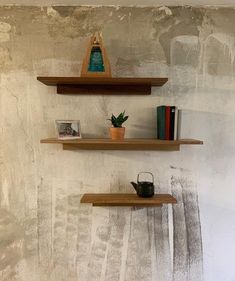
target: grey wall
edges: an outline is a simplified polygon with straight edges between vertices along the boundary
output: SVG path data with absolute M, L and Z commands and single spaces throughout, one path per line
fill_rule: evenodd
M 92 280 L 123 281 L 168 281 L 204 280 L 208 281 L 235 280 L 233 265 L 235 248 L 233 241 L 235 233 L 234 166 L 235 162 L 234 131 L 234 97 L 235 10 L 227 8 L 158 7 L 152 8 L 108 7 L 15 7 L 1 6 L 0 11 L 0 65 L 1 123 L 0 248 L 0 280 L 29 281 Z M 126 125 L 127 137 L 156 137 L 156 125 L 155 107 L 161 104 L 173 104 L 185 110 L 185 114 L 182 137 L 194 137 L 206 141 L 203 147 L 183 147 L 180 152 L 157 152 L 87 151 L 77 152 L 62 151 L 61 146 L 40 144 L 39 139 L 56 136 L 54 123 L 55 119 L 80 119 L 83 136 L 108 136 L 108 124 L 106 120 L 112 112 L 117 113 L 125 109 L 130 117 Z M 55 88 L 45 86 L 36 80 L 36 76 L 78 76 L 89 36 L 96 31 L 102 31 L 112 68 L 113 76 L 167 76 L 170 80 L 163 88 L 154 88 L 151 96 L 134 97 L 124 96 L 56 96 Z M 137 173 L 143 170 L 151 171 L 155 175 L 157 191 L 174 193 L 179 203 L 173 207 L 132 209 L 128 208 L 92 208 L 89 204 L 79 205 L 82 192 L 132 192 L 129 181 L 135 180 Z
M 36 1 L 28 0 L 14 0 L 16 1 L 8 0 L 0 0 L 0 5 L 27 5 L 31 6 L 33 5 L 37 6 L 46 5 L 64 5 L 62 6 L 71 5 L 77 5 L 75 6 L 83 5 L 92 5 L 99 6 L 103 5 L 114 6 L 118 5 L 119 6 L 156 6 L 167 5 L 167 6 L 171 5 L 176 6 L 185 5 L 196 6 L 200 5 L 204 6 L 208 5 L 219 6 L 234 6 L 235 4 L 233 0 L 195 0 L 164 0 L 166 1 L 160 0 L 88 0 L 65 0 L 67 1 L 61 0 L 40 0 Z

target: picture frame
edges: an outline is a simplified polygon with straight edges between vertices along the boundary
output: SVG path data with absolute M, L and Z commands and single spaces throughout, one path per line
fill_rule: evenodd
M 56 120 L 57 135 L 58 139 L 68 139 L 66 140 L 73 139 L 79 139 L 82 137 L 81 134 L 81 128 L 80 121 L 78 120 Z
M 95 32 L 91 37 L 89 41 L 85 57 L 84 58 L 81 70 L 81 77 L 111 77 L 111 68 L 107 53 L 103 43 L 103 39 L 101 33 L 99 32 Z M 97 71 L 95 69 L 98 67 Z

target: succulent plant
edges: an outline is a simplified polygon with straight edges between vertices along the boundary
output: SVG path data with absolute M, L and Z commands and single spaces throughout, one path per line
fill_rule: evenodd
M 111 122 L 113 127 L 120 128 L 121 128 L 123 123 L 127 120 L 129 116 L 125 116 L 125 111 L 124 111 L 121 113 L 116 117 L 112 114 L 111 118 L 106 120 L 112 121 Z

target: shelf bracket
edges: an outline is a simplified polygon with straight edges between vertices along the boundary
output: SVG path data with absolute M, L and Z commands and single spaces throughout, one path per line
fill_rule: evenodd
M 107 85 L 97 84 L 76 84 L 78 85 L 72 84 L 58 84 L 57 87 L 57 94 L 69 94 L 73 95 L 77 94 L 84 95 L 92 95 L 96 94 L 105 95 L 111 95 L 109 94 L 116 95 L 150 95 L 151 93 L 151 84 L 133 85 L 121 84 L 117 85 L 113 85 L 105 84 Z

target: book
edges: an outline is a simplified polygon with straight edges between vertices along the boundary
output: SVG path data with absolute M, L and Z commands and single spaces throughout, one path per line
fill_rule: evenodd
M 179 112 L 178 108 L 175 106 L 167 106 L 163 105 L 157 107 L 157 138 L 161 140 L 175 140 L 179 139 L 180 132 L 178 132 L 179 123 L 181 122 L 181 111 Z
M 175 140 L 179 139 L 178 133 L 179 119 L 179 115 L 178 113 L 179 111 L 177 107 L 175 107 L 174 123 L 174 133 L 173 140 Z
M 177 139 L 183 138 L 182 137 L 182 131 L 181 133 L 182 129 L 182 110 L 178 110 L 178 126 L 177 135 Z
M 165 109 L 165 140 L 170 140 L 170 118 L 171 120 L 170 116 L 171 118 L 170 114 L 171 108 L 170 106 L 166 106 Z
M 175 128 L 175 114 L 176 108 L 175 106 L 171 106 L 170 109 L 170 138 L 168 139 L 172 140 L 176 139 L 174 138 Z
M 157 138 L 161 140 L 165 140 L 165 124 L 166 110 L 166 106 L 158 106 L 157 109 Z

